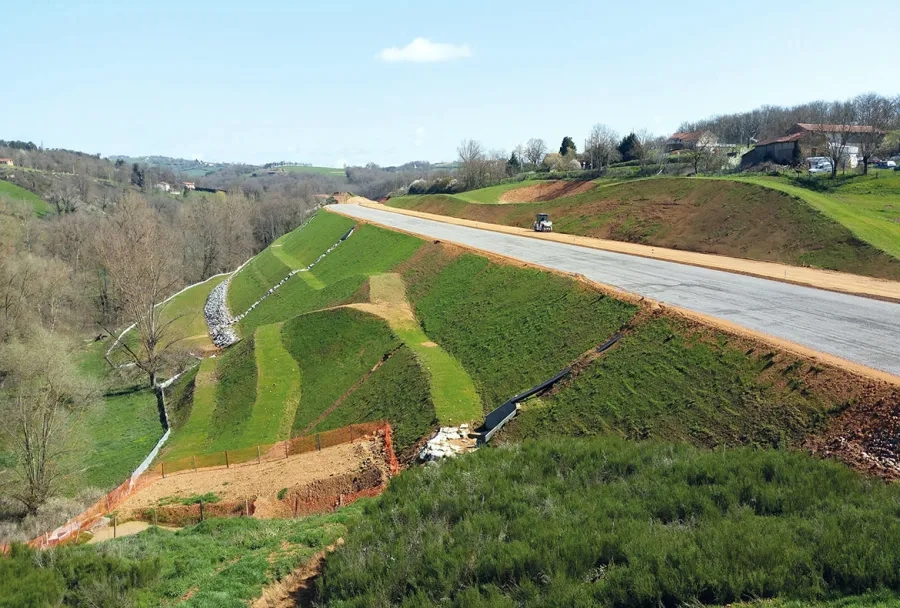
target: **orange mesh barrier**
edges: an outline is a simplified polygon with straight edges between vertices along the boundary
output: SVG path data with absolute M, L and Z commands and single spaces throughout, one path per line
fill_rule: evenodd
M 208 468 L 220 468 L 271 461 L 356 441 L 379 434 L 384 437 L 386 456 L 391 476 L 399 471 L 399 465 L 393 449 L 391 425 L 384 421 L 352 425 L 312 435 L 298 437 L 272 444 L 211 454 L 198 455 L 175 460 L 162 462 L 133 481 L 129 479 L 103 497 L 90 507 L 55 530 L 42 535 L 27 543 L 31 547 L 46 548 L 75 540 L 81 531 L 89 527 L 99 519 L 117 510 L 127 498 L 137 491 L 161 478 L 183 471 L 192 471 Z M 384 487 L 386 480 L 375 487 L 347 489 L 334 493 L 325 492 L 314 500 L 304 500 L 303 514 L 323 511 L 330 507 L 348 504 L 348 497 L 378 494 Z M 204 516 L 242 515 L 246 509 L 246 501 L 237 503 L 212 503 L 204 506 Z M 172 518 L 190 517 L 195 506 L 187 507 L 169 507 Z M 160 507 L 157 515 L 159 523 L 163 523 L 163 519 L 159 517 Z M 195 507 L 199 520 L 199 506 Z

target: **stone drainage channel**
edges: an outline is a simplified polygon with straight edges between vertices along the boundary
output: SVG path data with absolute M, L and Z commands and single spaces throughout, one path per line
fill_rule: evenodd
M 245 263 L 228 278 L 215 287 L 210 293 L 204 307 L 204 314 L 213 343 L 220 348 L 224 348 L 238 342 L 239 338 L 233 326 L 244 318 L 262 302 L 276 291 L 293 276 L 300 272 L 308 272 L 329 254 L 352 235 L 356 228 L 355 225 L 335 243 L 306 268 L 293 270 L 242 313 L 233 317 L 227 304 L 227 295 L 230 282 L 249 261 Z

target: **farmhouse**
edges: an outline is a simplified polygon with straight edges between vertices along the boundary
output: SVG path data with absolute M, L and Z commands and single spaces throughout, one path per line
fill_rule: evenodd
M 185 190 L 193 191 L 196 187 L 194 182 L 183 182 L 183 186 Z
M 717 138 L 711 131 L 705 130 L 688 132 L 678 132 L 669 137 L 666 143 L 666 151 L 671 152 L 688 148 L 702 148 L 715 146 L 718 142 Z
M 14 166 L 14 161 L 10 158 L 0 158 L 0 165 Z
M 741 166 L 749 166 L 768 161 L 785 165 L 793 165 L 799 162 L 803 155 L 801 148 L 801 140 L 809 140 L 813 137 L 807 132 L 799 132 L 758 142 L 753 149 L 741 156 Z

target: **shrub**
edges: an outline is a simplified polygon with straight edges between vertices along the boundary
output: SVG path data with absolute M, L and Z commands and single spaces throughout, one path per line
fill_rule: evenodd
M 796 453 L 744 449 L 710 452 L 689 447 L 606 439 L 528 442 L 510 448 L 488 449 L 432 467 L 409 470 L 398 476 L 347 537 L 347 543 L 330 557 L 318 586 L 323 606 L 511 606 L 534 605 L 641 607 L 731 603 L 764 597 L 816 601 L 882 589 L 900 591 L 900 488 L 864 479 L 843 466 Z

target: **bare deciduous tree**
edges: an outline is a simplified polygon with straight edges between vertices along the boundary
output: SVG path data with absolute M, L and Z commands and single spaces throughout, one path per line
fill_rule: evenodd
M 487 184 L 489 177 L 489 161 L 480 143 L 474 140 L 464 140 L 458 148 L 458 159 L 460 165 L 458 175 L 459 180 L 467 190 L 480 188 Z
M 532 166 L 538 166 L 543 160 L 547 152 L 547 144 L 543 139 L 533 138 L 528 140 L 525 149 L 524 157 Z
M 35 514 L 40 506 L 57 491 L 59 480 L 64 471 L 61 461 L 69 445 L 68 430 L 74 417 L 84 408 L 90 404 L 96 393 L 92 385 L 79 374 L 66 343 L 50 332 L 35 330 L 25 342 L 12 341 L 0 347 L 0 427 L 5 437 L 5 443 L 15 453 L 19 478 L 10 495 L 22 503 L 30 514 Z
M 894 111 L 893 104 L 890 100 L 874 93 L 868 93 L 857 96 L 853 101 L 856 122 L 863 127 L 870 127 L 872 129 L 858 133 L 859 143 L 859 153 L 863 161 L 863 173 L 867 175 L 869 161 L 883 140 L 886 130 L 890 125 Z
M 177 317 L 164 315 L 163 307 L 159 306 L 178 284 L 178 275 L 174 257 L 177 251 L 176 240 L 160 218 L 138 194 L 129 194 L 123 199 L 98 235 L 97 243 L 98 257 L 111 282 L 113 300 L 125 324 L 134 323 L 138 339 L 134 347 L 126 339 L 119 343 L 136 367 L 148 375 L 150 387 L 155 387 L 157 376 L 164 366 L 177 341 L 170 339 L 169 329 Z M 104 327 L 111 334 L 110 328 Z
M 619 136 L 614 130 L 607 126 L 599 123 L 593 127 L 585 145 L 585 154 L 587 155 L 589 163 L 591 169 L 601 169 L 616 161 L 618 154 L 617 146 L 619 141 Z

